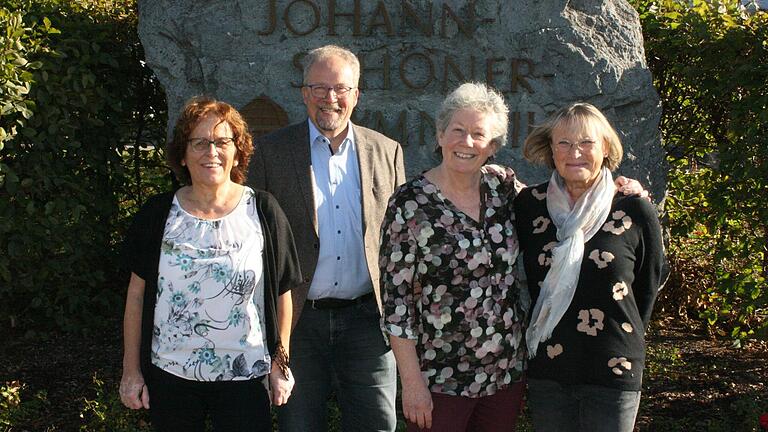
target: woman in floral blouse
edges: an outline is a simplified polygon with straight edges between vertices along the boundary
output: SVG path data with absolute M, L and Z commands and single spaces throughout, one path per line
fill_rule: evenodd
M 590 104 L 576 103 L 561 109 L 543 124 L 535 128 L 524 144 L 525 159 L 554 168 L 550 182 L 524 189 L 514 202 L 517 226 L 526 274 L 534 303 L 526 338 L 531 360 L 528 371 L 529 406 L 536 431 L 632 432 L 638 407 L 645 355 L 644 334 L 648 326 L 655 298 L 665 272 L 660 226 L 654 207 L 641 197 L 617 195 L 611 173 L 622 160 L 622 148 L 618 136 L 601 112 Z
M 483 84 L 467 83 L 448 95 L 437 113 L 437 143 L 443 162 L 403 185 L 391 198 L 384 222 L 381 251 L 382 287 L 384 309 L 383 328 L 388 332 L 401 376 L 403 408 L 409 430 L 430 429 L 437 431 L 513 431 L 521 403 L 525 354 L 523 338 L 524 315 L 516 283 L 515 263 L 519 251 L 511 211 L 511 201 L 522 186 L 511 171 L 488 170 L 483 166 L 506 141 L 508 111 L 500 95 Z
M 186 187 L 150 198 L 135 217 L 127 238 L 127 261 L 131 272 L 124 317 L 124 355 L 119 397 L 131 409 L 148 408 L 154 429 L 160 431 L 203 431 L 208 416 L 215 431 L 272 431 L 269 399 L 261 380 L 268 376 L 272 391 L 272 402 L 280 406 L 288 400 L 294 383 L 288 365 L 292 303 L 290 289 L 301 281 L 293 238 L 286 218 L 272 195 L 243 185 L 253 147 L 247 126 L 238 112 L 228 104 L 205 97 L 189 101 L 181 113 L 167 151 L 170 166 Z

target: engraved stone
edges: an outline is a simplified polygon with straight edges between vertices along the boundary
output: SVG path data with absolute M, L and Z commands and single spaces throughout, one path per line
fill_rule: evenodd
M 377 1 L 341 0 L 139 0 L 139 31 L 148 63 L 166 90 L 169 110 L 169 132 L 186 98 L 206 93 L 247 111 L 251 129 L 263 133 L 287 121 L 291 123 L 306 119 L 299 87 L 302 82 L 301 57 L 309 50 L 328 43 L 347 47 L 357 54 L 362 63 L 361 96 L 352 121 L 376 129 L 402 143 L 409 177 L 436 164 L 434 114 L 442 98 L 464 80 L 474 80 L 491 84 L 503 93 L 510 108 L 509 143 L 497 155 L 496 161 L 513 167 L 525 183 L 532 184 L 548 179 L 549 171 L 529 165 L 521 157 L 521 147 L 531 124 L 541 122 L 547 114 L 569 102 L 588 101 L 602 110 L 619 133 L 626 152 L 618 173 L 638 179 L 659 201 L 666 191 L 666 166 L 658 128 L 661 110 L 646 62 L 638 13 L 624 0 L 381 0 Z

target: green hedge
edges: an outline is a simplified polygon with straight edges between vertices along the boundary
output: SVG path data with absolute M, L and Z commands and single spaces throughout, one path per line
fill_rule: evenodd
M 119 266 L 114 252 L 127 215 L 147 187 L 154 187 L 141 179 L 141 168 L 158 166 L 158 157 L 148 158 L 138 145 L 163 139 L 166 120 L 164 94 L 141 61 L 143 54 L 136 32 L 135 1 L 0 1 L 3 73 L 0 166 L 0 315 L 7 324 L 27 331 L 55 327 L 71 330 L 86 328 L 108 316 L 118 314 L 124 287 L 112 284 Z
M 669 174 L 670 193 L 666 204 L 671 230 L 670 254 L 673 265 L 673 279 L 659 306 L 669 308 L 682 307 L 702 319 L 714 332 L 727 333 L 737 341 L 758 335 L 764 339 L 768 319 L 766 278 L 768 274 L 768 206 L 764 203 L 768 193 L 768 12 L 751 13 L 736 0 L 722 1 L 635 0 L 635 5 L 641 16 L 647 57 L 663 106 L 661 130 L 672 170 Z

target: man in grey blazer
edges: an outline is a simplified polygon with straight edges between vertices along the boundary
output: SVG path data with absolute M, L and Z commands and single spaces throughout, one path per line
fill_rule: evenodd
M 380 227 L 389 197 L 405 180 L 402 150 L 398 143 L 376 132 L 353 124 L 350 118 L 359 96 L 360 61 L 349 50 L 330 45 L 310 51 L 305 59 L 302 94 L 309 119 L 274 132 L 257 140 L 248 175 L 251 186 L 272 192 L 288 217 L 296 242 L 305 283 L 292 291 L 294 328 L 289 349 L 291 369 L 297 381 L 292 396 L 278 412 L 280 430 L 290 432 L 323 431 L 327 429 L 327 398 L 334 391 L 340 407 L 343 431 L 394 431 L 396 422 L 395 413 L 396 374 L 394 358 L 379 328 L 380 308 L 378 252 L 380 241 Z

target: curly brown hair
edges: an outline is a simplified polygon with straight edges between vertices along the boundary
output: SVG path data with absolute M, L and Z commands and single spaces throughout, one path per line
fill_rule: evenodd
M 186 154 L 190 134 L 201 120 L 209 115 L 215 116 L 222 122 L 227 122 L 232 130 L 236 150 L 235 155 L 236 164 L 232 167 L 230 178 L 234 183 L 243 184 L 247 176 L 248 166 L 253 150 L 252 136 L 249 132 L 247 124 L 241 115 L 235 108 L 228 104 L 210 97 L 194 97 L 186 103 L 175 125 L 172 138 L 168 144 L 166 157 L 169 165 L 180 182 L 184 184 L 191 184 L 190 174 L 187 168 L 181 164 Z

